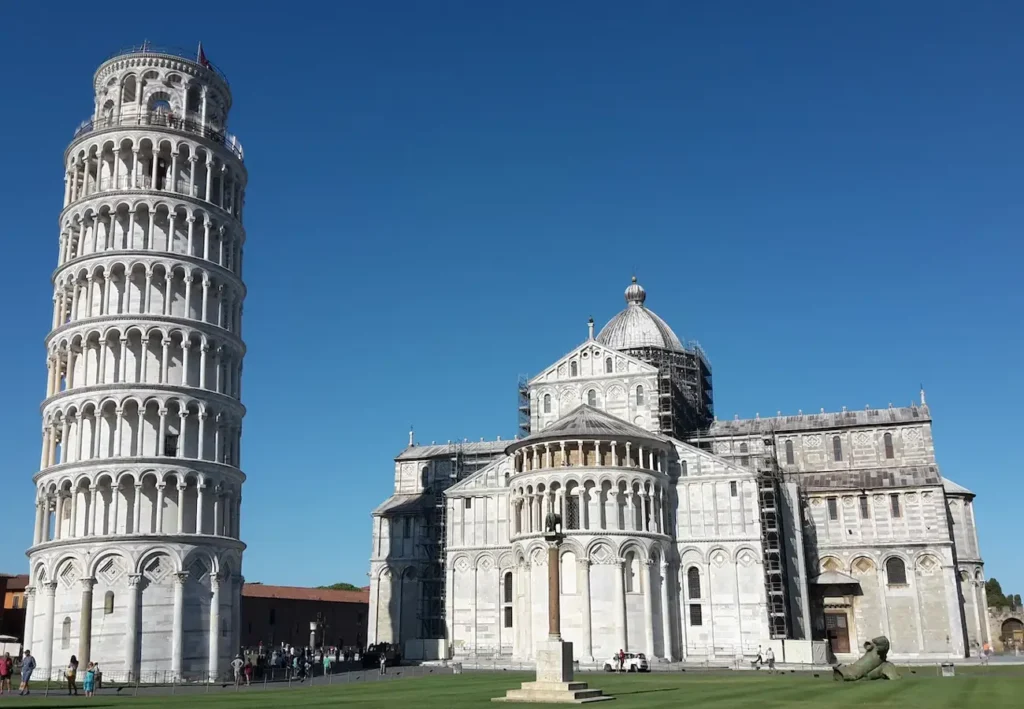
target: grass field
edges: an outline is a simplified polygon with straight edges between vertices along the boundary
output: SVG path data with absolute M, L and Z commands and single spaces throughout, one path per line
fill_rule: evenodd
M 749 672 L 728 674 L 658 673 L 647 675 L 584 674 L 578 678 L 616 697 L 615 702 L 601 705 L 610 709 L 676 709 L 680 707 L 765 709 L 777 707 L 803 707 L 821 709 L 856 707 L 898 707 L 902 709 L 981 708 L 994 709 L 1024 706 L 1024 667 L 958 668 L 958 677 L 945 679 L 934 676 L 934 669 L 921 668 L 897 682 L 834 683 L 828 675 L 792 674 L 778 676 Z M 224 690 L 219 694 L 140 697 L 98 696 L 91 699 L 59 697 L 43 698 L 0 697 L 1 704 L 37 707 L 116 707 L 123 709 L 157 706 L 190 706 L 199 709 L 310 707 L 378 707 L 384 709 L 462 709 L 472 707 L 498 707 L 489 700 L 533 676 L 519 673 L 469 673 L 458 676 L 438 676 L 356 684 L 274 690 Z

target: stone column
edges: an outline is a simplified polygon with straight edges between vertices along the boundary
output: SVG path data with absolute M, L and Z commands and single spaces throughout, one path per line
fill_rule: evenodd
M 548 542 L 548 640 L 561 640 L 560 625 L 560 583 L 559 570 L 560 562 L 558 546 L 558 542 Z
M 136 649 L 138 640 L 138 615 L 141 574 L 128 574 L 128 598 L 126 614 L 125 639 L 124 649 L 125 653 L 124 665 L 128 676 L 128 681 L 132 681 L 138 678 L 137 653 Z
M 55 594 L 57 586 L 57 582 L 49 582 L 44 584 L 44 608 L 43 631 L 42 635 L 43 645 L 42 651 L 37 659 L 38 667 L 46 670 L 45 678 L 49 678 L 53 668 L 53 639 L 55 608 Z
M 653 564 L 649 559 L 641 563 L 641 572 L 643 587 L 645 638 L 646 643 L 645 652 L 649 658 L 654 658 L 654 628 L 653 605 L 653 587 L 652 583 L 653 569 Z
M 669 604 L 669 596 L 670 568 L 666 560 L 662 558 L 660 566 L 661 580 L 660 597 L 662 621 L 663 645 L 663 658 L 669 661 L 673 660 L 671 614 Z
M 175 534 L 184 534 L 184 517 L 185 509 L 184 505 L 185 495 L 187 488 L 186 484 L 178 482 L 177 487 L 178 496 L 177 501 L 177 518 L 176 522 L 177 526 Z
M 173 609 L 171 655 L 171 670 L 173 678 L 180 679 L 182 672 L 183 646 L 184 589 L 188 576 L 188 572 L 178 572 L 173 575 Z
M 232 627 L 230 636 L 233 642 L 231 650 L 232 656 L 239 651 L 240 645 L 241 613 L 241 594 L 244 583 L 244 577 L 239 575 L 234 578 L 234 582 L 232 586 L 231 607 L 232 614 L 231 619 Z
M 35 604 L 36 588 L 33 586 L 26 586 L 24 594 L 25 600 L 25 619 L 23 637 L 23 646 L 25 649 L 34 650 L 34 622 Z
M 79 644 L 77 657 L 81 667 L 87 667 L 90 661 L 91 653 L 92 614 L 93 606 L 93 590 L 96 580 L 95 578 L 84 578 L 80 580 L 82 585 L 82 592 L 80 616 Z
M 211 600 L 209 616 L 208 659 L 208 671 L 211 681 L 215 681 L 220 673 L 219 662 L 220 642 L 220 585 L 221 579 L 218 574 L 211 574 L 210 578 L 211 588 Z
M 592 619 L 590 585 L 590 559 L 579 559 L 577 572 L 578 577 L 582 619 L 582 640 L 581 657 L 587 662 L 593 662 L 592 641 Z
M 164 491 L 167 484 L 163 482 L 159 482 L 156 486 L 157 493 L 156 498 L 156 512 L 155 529 L 149 531 L 160 534 L 163 534 L 163 518 L 164 496 Z
M 132 534 L 139 534 L 141 525 L 141 507 L 142 491 L 143 487 L 142 483 L 135 483 L 134 486 L 135 495 L 133 507 L 134 515 L 132 530 Z
M 627 650 L 626 613 L 624 585 L 624 559 L 615 560 L 616 576 L 614 584 L 614 605 L 616 638 L 618 649 Z

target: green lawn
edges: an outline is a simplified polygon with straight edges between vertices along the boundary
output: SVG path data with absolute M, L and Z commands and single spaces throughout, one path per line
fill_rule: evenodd
M 824 709 L 847 707 L 893 707 L 912 709 L 1021 707 L 1024 694 L 1024 667 L 958 668 L 958 677 L 944 679 L 935 676 L 934 669 L 916 667 L 916 675 L 904 669 L 904 679 L 897 682 L 834 683 L 827 673 L 772 676 L 763 673 L 702 674 L 695 672 L 640 675 L 585 674 L 578 678 L 616 697 L 615 704 L 601 704 L 610 709 L 677 709 L 681 707 L 758 709 L 802 707 Z M 274 690 L 253 688 L 247 691 L 139 698 L 100 696 L 90 700 L 61 698 L 27 700 L 3 697 L 0 701 L 14 705 L 24 704 L 36 707 L 117 707 L 121 709 L 155 706 L 192 706 L 196 709 L 241 708 L 321 707 L 336 706 L 393 709 L 461 709 L 471 707 L 498 707 L 489 700 L 532 676 L 519 673 L 469 673 L 458 676 L 439 676 L 344 685 Z

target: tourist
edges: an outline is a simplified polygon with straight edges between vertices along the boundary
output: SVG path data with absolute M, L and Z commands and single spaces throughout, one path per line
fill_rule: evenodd
M 326 677 L 330 672 L 332 662 L 332 658 L 330 654 L 325 654 L 323 658 L 323 670 Z
M 96 672 L 96 665 L 91 662 L 87 665 L 87 670 L 84 677 L 83 688 L 87 697 L 92 697 L 94 695 Z
M 759 644 L 757 651 L 756 658 L 751 662 L 752 667 L 756 670 L 760 669 L 763 663 L 763 658 L 762 649 Z
M 768 647 L 765 653 L 765 660 L 767 661 L 769 673 L 775 673 L 775 658 L 773 650 L 771 647 Z
M 250 686 L 253 672 L 253 666 L 251 661 L 247 659 L 243 668 L 243 673 L 245 678 L 246 686 Z
M 244 665 L 241 655 L 237 655 L 235 659 L 231 663 L 231 667 L 233 671 L 234 683 L 236 688 L 240 685 L 242 674 L 242 669 Z
M 4 690 L 11 692 L 11 688 L 10 679 L 13 673 L 14 663 L 9 653 L 5 653 L 3 657 L 0 657 L 0 695 L 4 694 Z
M 77 695 L 76 677 L 79 664 L 76 656 L 72 655 L 68 666 L 65 671 L 65 676 L 67 680 L 68 691 L 68 695 Z
M 380 667 L 380 675 L 386 675 L 386 654 L 383 652 L 381 652 L 379 661 Z
M 617 656 L 618 661 L 618 665 L 617 669 L 621 672 L 625 670 L 625 655 L 624 651 L 621 647 Z
M 29 688 L 29 683 L 33 672 L 36 667 L 36 663 L 35 658 L 31 655 L 29 650 L 25 650 L 21 665 L 21 674 L 20 695 L 27 695 L 30 693 Z

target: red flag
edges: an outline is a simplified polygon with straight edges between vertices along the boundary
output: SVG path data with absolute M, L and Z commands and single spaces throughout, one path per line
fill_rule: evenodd
M 203 49 L 201 41 L 199 42 L 197 60 L 199 64 L 206 68 L 210 68 L 211 67 L 210 63 L 207 58 Z

